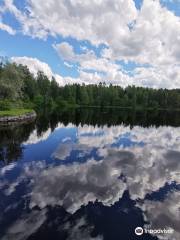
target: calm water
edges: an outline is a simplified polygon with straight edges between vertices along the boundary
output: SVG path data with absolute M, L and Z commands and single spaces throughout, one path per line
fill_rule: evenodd
M 95 110 L 84 110 L 64 112 L 58 115 L 42 116 L 33 123 L 0 127 L 0 239 L 17 240 L 44 240 L 48 239 L 59 240 L 112 240 L 161 239 L 180 240 L 180 234 L 180 114 L 169 112 L 137 112 L 93 109 Z M 172 233 L 145 233 L 138 237 L 134 231 L 137 226 L 147 229 L 168 229 Z

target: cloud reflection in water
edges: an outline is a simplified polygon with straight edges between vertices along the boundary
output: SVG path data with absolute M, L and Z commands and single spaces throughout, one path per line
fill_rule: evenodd
M 114 206 L 122 197 L 124 192 L 128 191 L 130 199 L 136 201 L 137 206 L 142 212 L 144 217 L 154 228 L 159 227 L 171 227 L 175 230 L 173 237 L 178 240 L 180 233 L 178 222 L 179 216 L 179 206 L 180 198 L 179 193 L 174 190 L 169 191 L 163 199 L 147 200 L 147 194 L 151 195 L 154 192 L 160 192 L 168 184 L 175 183 L 176 185 L 180 183 L 180 143 L 179 128 L 168 127 L 150 128 L 135 127 L 131 129 L 122 125 L 109 127 L 105 126 L 101 128 L 84 125 L 77 127 L 77 135 L 74 141 L 70 138 L 59 143 L 51 156 L 57 159 L 62 160 L 60 165 L 56 165 L 44 163 L 43 165 L 38 162 L 32 162 L 23 166 L 24 170 L 15 183 L 9 183 L 10 194 L 16 191 L 17 186 L 27 177 L 31 180 L 28 185 L 30 192 L 30 201 L 29 206 L 32 210 L 37 207 L 43 211 L 49 206 L 53 207 L 60 206 L 70 215 L 75 214 L 80 210 L 82 206 L 87 206 L 91 202 L 99 202 L 108 207 Z M 88 156 L 96 147 L 96 153 L 99 157 L 98 161 L 92 156 L 88 157 L 85 163 L 78 162 L 78 159 L 72 163 L 66 163 L 66 159 L 71 156 L 73 151 L 79 151 L 82 157 Z M 69 226 L 77 235 L 80 227 L 77 222 L 73 227 L 67 219 L 65 226 L 63 225 L 66 230 Z M 87 232 L 90 238 L 91 229 L 83 233 L 87 238 Z M 8 230 L 8 234 L 15 228 L 13 224 Z M 128 144 L 123 143 L 124 138 L 128 139 Z M 69 239 L 73 239 L 73 235 L 69 235 Z M 115 145 L 119 140 L 121 144 Z M 164 209 L 167 209 L 167 213 L 164 213 Z M 31 136 L 31 145 L 32 139 L 37 140 Z M 15 184 L 13 189 L 11 184 Z M 165 240 L 167 236 L 162 236 Z M 72 128 L 72 124 L 68 127 Z M 102 239 L 100 234 L 99 239 Z M 22 221 L 28 221 L 27 219 Z

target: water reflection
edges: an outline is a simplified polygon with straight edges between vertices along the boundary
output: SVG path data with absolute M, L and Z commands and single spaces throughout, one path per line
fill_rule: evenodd
M 22 142 L 28 139 L 30 134 L 34 127 L 34 124 L 32 123 L 28 123 L 30 124 L 23 124 L 20 126 L 15 125 L 9 126 L 0 126 L 0 160 L 7 164 L 13 161 L 15 161 L 22 158 L 23 148 L 21 145 Z
M 180 197 L 180 125 L 177 118 L 166 118 L 166 126 L 157 115 L 149 121 L 133 116 L 133 124 L 130 113 L 124 116 L 122 112 L 118 113 L 112 119 L 105 112 L 94 111 L 94 119 L 91 111 L 85 111 L 79 110 L 75 113 L 72 111 L 59 116 L 55 115 L 50 117 L 44 116 L 32 124 L 8 128 L 1 128 L 0 132 L 2 136 L 0 145 L 2 150 L 0 174 L 0 238 L 5 239 L 103 239 L 173 239 L 178 240 L 180 236 L 180 229 L 179 225 L 180 213 L 179 209 Z M 171 235 L 165 234 L 144 234 L 140 236 L 135 236 L 134 229 L 138 226 L 156 228 L 171 228 L 175 231 Z M 9 146 L 15 142 L 20 150 L 12 151 L 8 156 Z M 123 122 L 121 117 L 126 118 Z

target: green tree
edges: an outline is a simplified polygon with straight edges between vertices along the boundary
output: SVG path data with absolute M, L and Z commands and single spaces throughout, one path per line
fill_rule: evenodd
M 24 75 L 22 69 L 15 64 L 8 63 L 1 69 L 0 80 L 0 99 L 13 99 L 11 100 L 21 99 L 23 96 L 23 87 L 24 83 L 23 78 L 24 80 Z

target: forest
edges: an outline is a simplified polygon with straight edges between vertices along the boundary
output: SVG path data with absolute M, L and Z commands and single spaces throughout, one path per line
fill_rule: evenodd
M 22 108 L 35 109 L 37 112 L 46 109 L 49 111 L 60 110 L 64 108 L 81 106 L 84 107 L 117 107 L 121 108 L 144 109 L 180 109 L 180 89 L 174 89 L 170 90 L 166 89 L 156 89 L 140 87 L 130 86 L 123 88 L 121 86 L 107 85 L 105 83 L 85 85 L 73 84 L 71 85 L 59 86 L 54 78 L 50 79 L 41 72 L 37 72 L 37 77 L 30 73 L 29 69 L 25 66 L 7 62 L 0 64 L 0 111 L 7 110 L 14 108 Z

